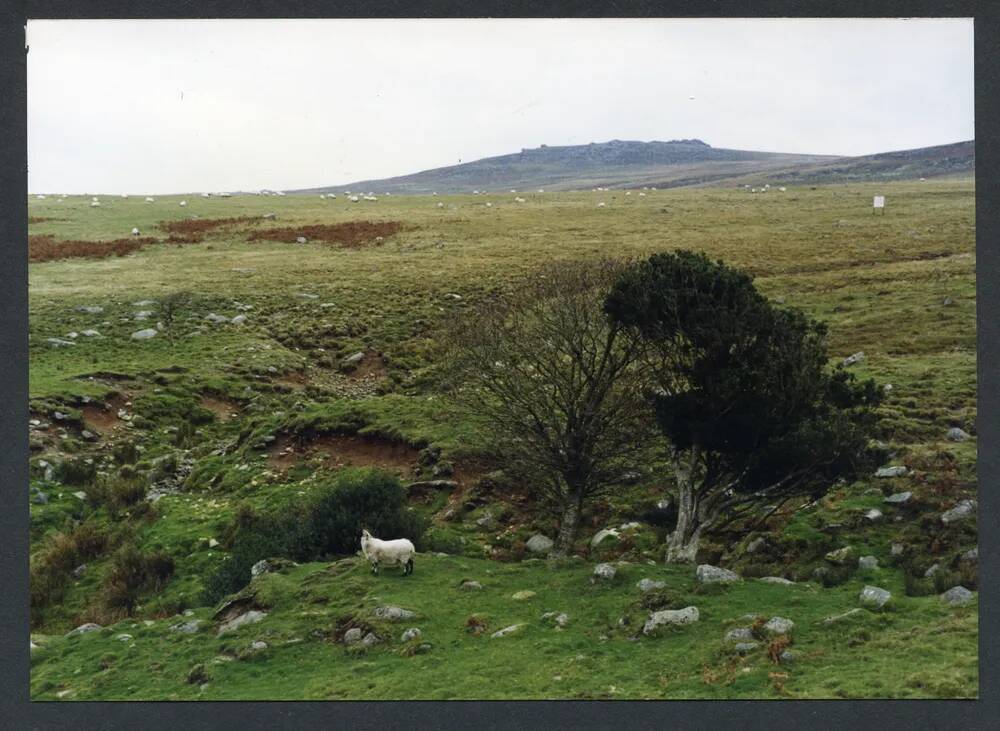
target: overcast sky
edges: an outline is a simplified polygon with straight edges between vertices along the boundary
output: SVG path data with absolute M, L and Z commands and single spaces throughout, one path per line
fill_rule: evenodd
M 483 20 L 245 20 L 31 21 L 27 27 L 29 191 L 38 192 L 166 193 L 267 188 L 287 189 L 398 175 L 538 146 L 625 140 L 663 140 L 698 137 L 712 146 L 767 151 L 859 155 L 974 139 L 973 25 L 968 19 L 858 20 Z

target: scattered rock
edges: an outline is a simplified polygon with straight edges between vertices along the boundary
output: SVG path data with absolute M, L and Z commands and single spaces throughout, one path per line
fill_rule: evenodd
M 81 312 L 87 314 L 101 314 L 105 309 L 101 306 L 79 306 L 74 309 L 78 312 Z
M 845 620 L 863 613 L 864 610 L 858 608 L 854 608 L 844 613 L 827 617 L 821 621 L 825 625 L 831 625 L 839 623 Z
M 158 331 L 152 328 L 148 328 L 133 332 L 130 337 L 135 340 L 139 340 L 148 339 L 152 338 L 156 336 Z
M 741 627 L 728 630 L 724 637 L 724 641 L 732 643 L 738 642 L 751 641 L 753 640 L 753 635 L 751 630 L 745 627 Z
M 977 501 L 966 499 L 960 501 L 956 506 L 940 515 L 943 523 L 948 524 L 968 520 L 976 515 Z
M 263 574 L 271 571 L 272 567 L 267 560 L 261 560 L 251 566 L 251 578 L 254 578 Z
M 615 567 L 607 563 L 602 563 L 595 566 L 592 577 L 592 580 L 612 581 L 616 575 L 616 571 Z
M 975 547 L 962 554 L 961 559 L 962 561 L 973 562 L 978 563 L 978 547 Z
M 308 239 L 306 237 L 300 236 L 296 238 L 296 243 L 303 244 L 307 243 Z
M 76 579 L 80 579 L 85 573 L 87 571 L 88 565 L 85 563 L 76 567 L 72 572 L 72 576 Z
M 878 469 L 875 474 L 875 477 L 880 478 L 894 478 L 903 476 L 907 474 L 907 468 L 904 466 L 887 466 Z
M 905 549 L 904 545 L 900 543 L 892 543 L 891 548 L 891 555 L 895 557 L 903 554 Z
M 648 635 L 656 631 L 660 626 L 669 625 L 684 625 L 699 621 L 699 612 L 697 608 L 692 605 L 683 609 L 677 610 L 662 610 L 651 613 L 649 618 L 644 625 L 643 633 Z
M 183 622 L 172 625 L 168 628 L 172 631 L 184 634 L 193 634 L 198 632 L 203 621 L 196 619 L 185 622 Z
M 100 337 L 100 332 L 94 329 L 86 329 L 82 331 L 81 330 L 81 334 L 86 337 Z
M 763 548 L 766 542 L 764 537 L 756 537 L 747 544 L 745 551 L 745 553 L 749 554 L 753 554 Z
M 245 625 L 259 622 L 268 615 L 267 613 L 256 610 L 251 610 L 224 623 L 219 627 L 218 636 L 234 631 Z
M 247 316 L 242 314 L 241 314 L 234 317 L 230 320 L 231 324 L 236 325 L 240 325 L 244 324 L 247 320 Z
M 484 588 L 480 582 L 472 580 L 468 580 L 461 583 L 459 589 L 466 591 L 474 591 L 481 590 Z
M 790 664 L 794 663 L 796 657 L 794 653 L 786 649 L 779 654 L 779 662 L 782 664 Z
M 516 624 L 504 628 L 492 634 L 490 638 L 502 638 L 519 631 L 524 625 L 522 624 Z
M 93 623 L 86 623 L 77 627 L 66 634 L 66 637 L 69 637 L 88 633 L 101 630 L 103 626 Z
M 75 346 L 76 343 L 71 340 L 66 340 L 58 338 L 47 338 L 47 342 L 53 347 L 62 347 Z
M 748 654 L 759 647 L 759 643 L 754 641 L 749 642 L 741 642 L 734 645 L 734 649 L 738 654 L 743 655 Z
M 859 601 L 868 608 L 883 608 L 891 598 L 891 593 L 884 589 L 872 586 L 865 586 L 859 594 Z
M 517 592 L 510 597 L 516 601 L 526 601 L 536 596 L 536 592 L 528 590 L 523 590 Z
M 378 644 L 381 640 L 376 634 L 369 632 L 364 637 L 361 641 L 361 645 L 365 647 L 370 647 Z
M 554 545 L 554 541 L 540 533 L 531 536 L 526 543 L 527 549 L 533 553 L 546 554 L 550 552 Z
M 343 637 L 343 643 L 349 645 L 361 642 L 363 635 L 363 631 L 359 628 L 351 628 L 346 631 Z
M 122 642 L 129 642 L 133 640 L 133 636 L 126 633 L 115 635 L 115 639 Z
M 946 434 L 946 438 L 952 441 L 957 442 L 967 441 L 972 436 L 960 428 L 956 427 L 951 427 Z
M 375 609 L 374 613 L 377 618 L 392 621 L 398 621 L 412 618 L 416 616 L 414 612 L 395 606 L 382 606 Z
M 885 503 L 898 505 L 907 503 L 912 496 L 912 491 L 903 491 L 905 492 L 896 493 L 889 496 L 884 499 Z
M 260 651 L 268 648 L 267 642 L 257 640 L 251 643 L 251 649 L 253 650 Z
M 613 529 L 603 529 L 595 534 L 590 543 L 591 548 L 595 548 L 608 537 L 614 537 L 616 540 L 619 536 L 618 530 Z
M 83 491 L 76 491 L 72 493 L 72 495 L 81 501 L 86 500 L 87 496 L 87 493 Z
M 230 323 L 230 318 L 214 313 L 210 313 L 203 318 L 215 324 Z
M 865 359 L 865 354 L 862 350 L 847 357 L 842 361 L 842 365 L 846 367 L 853 365 Z
M 31 497 L 31 502 L 35 504 L 44 505 L 48 503 L 48 495 L 42 491 L 38 491 Z
M 864 513 L 863 518 L 868 521 L 873 523 L 878 522 L 882 520 L 884 516 L 882 512 L 876 508 L 872 508 Z
M 401 638 L 401 642 L 408 642 L 416 638 L 421 637 L 422 633 L 420 629 L 415 627 L 407 630 L 402 633 Z
M 710 583 L 727 583 L 741 580 L 739 576 L 733 572 L 723 568 L 712 566 L 707 564 L 697 565 L 696 574 L 697 580 L 701 583 L 705 584 Z
M 859 558 L 858 563 L 859 570 L 873 570 L 878 568 L 878 561 L 876 557 L 872 556 L 864 556 Z
M 795 625 L 793 621 L 779 616 L 774 616 L 768 622 L 763 625 L 764 631 L 772 635 L 786 635 L 790 634 Z
M 644 578 L 637 583 L 637 586 L 641 592 L 645 593 L 654 590 L 662 589 L 666 587 L 666 582 Z
M 783 577 L 769 576 L 765 577 L 762 577 L 758 580 L 767 583 L 786 585 L 795 585 L 796 582 L 787 579 Z
M 940 595 L 941 600 L 950 605 L 955 606 L 963 606 L 972 601 L 974 594 L 963 586 L 956 586 Z

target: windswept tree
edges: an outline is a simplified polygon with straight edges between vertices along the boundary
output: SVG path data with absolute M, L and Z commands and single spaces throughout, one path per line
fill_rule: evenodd
M 450 370 L 454 392 L 476 420 L 487 444 L 508 473 L 537 494 L 559 517 L 559 530 L 554 552 L 559 555 L 572 549 L 583 509 L 589 500 L 619 485 L 622 474 L 657 438 L 648 402 L 643 395 L 638 367 L 640 347 L 627 326 L 613 322 L 604 311 L 604 299 L 623 269 L 620 264 L 607 261 L 595 263 L 561 263 L 546 267 L 509 294 L 495 297 L 454 327 L 450 339 Z
M 792 498 L 822 496 L 838 478 L 851 478 L 874 466 L 875 455 L 868 447 L 881 394 L 872 380 L 861 383 L 841 368 L 829 370 L 825 340 L 827 328 L 796 310 L 775 308 L 757 291 L 749 275 L 692 251 L 655 255 L 624 272 L 606 299 L 606 311 L 617 324 L 633 328 L 647 345 L 650 380 L 649 396 L 661 431 L 673 444 L 678 522 L 667 542 L 666 562 L 693 562 L 702 534 L 772 506 L 765 516 Z

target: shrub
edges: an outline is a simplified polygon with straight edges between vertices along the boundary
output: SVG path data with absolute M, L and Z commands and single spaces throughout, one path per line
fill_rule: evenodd
M 131 542 L 120 548 L 113 556 L 111 565 L 102 583 L 101 591 L 104 607 L 116 616 L 127 616 L 131 614 L 142 593 L 159 590 L 167 583 L 174 571 L 174 561 L 167 553 L 159 552 L 144 554 Z
M 118 512 L 136 504 L 144 499 L 146 495 L 146 486 L 144 482 L 136 477 L 125 477 L 119 474 L 118 476 L 111 476 L 100 479 L 90 486 L 87 491 L 88 499 L 96 505 L 104 505 L 114 512 Z
M 96 476 L 96 465 L 92 459 L 81 458 L 65 459 L 60 463 L 56 472 L 58 480 L 67 485 L 83 485 L 92 482 Z
M 342 473 L 334 483 L 319 492 L 298 509 L 258 515 L 244 505 L 240 507 L 225 537 L 231 548 L 230 557 L 206 579 L 203 600 L 213 604 L 226 595 L 239 590 L 249 582 L 252 564 L 266 558 L 284 556 L 300 561 L 324 559 L 334 555 L 353 554 L 358 550 L 361 530 L 367 528 L 377 536 L 410 538 L 418 549 L 422 549 L 422 537 L 427 525 L 426 520 L 405 509 L 405 491 L 396 476 L 376 470 L 360 470 Z
M 29 567 L 30 601 L 33 622 L 38 621 L 35 612 L 49 605 L 61 597 L 71 571 L 80 564 L 101 554 L 111 542 L 107 533 L 95 523 L 87 521 L 68 532 L 59 532 L 54 535 L 46 548 L 36 553 L 31 557 Z

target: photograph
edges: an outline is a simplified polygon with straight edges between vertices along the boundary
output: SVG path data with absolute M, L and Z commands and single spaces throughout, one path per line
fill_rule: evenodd
M 28 555 L 17 561 L 30 591 L 30 705 L 77 701 L 568 701 L 978 699 L 980 694 L 974 21 L 970 17 L 716 18 L 29 19 L 24 29 L 27 123 L 27 279 L 27 412 L 9 409 L 28 442 Z

